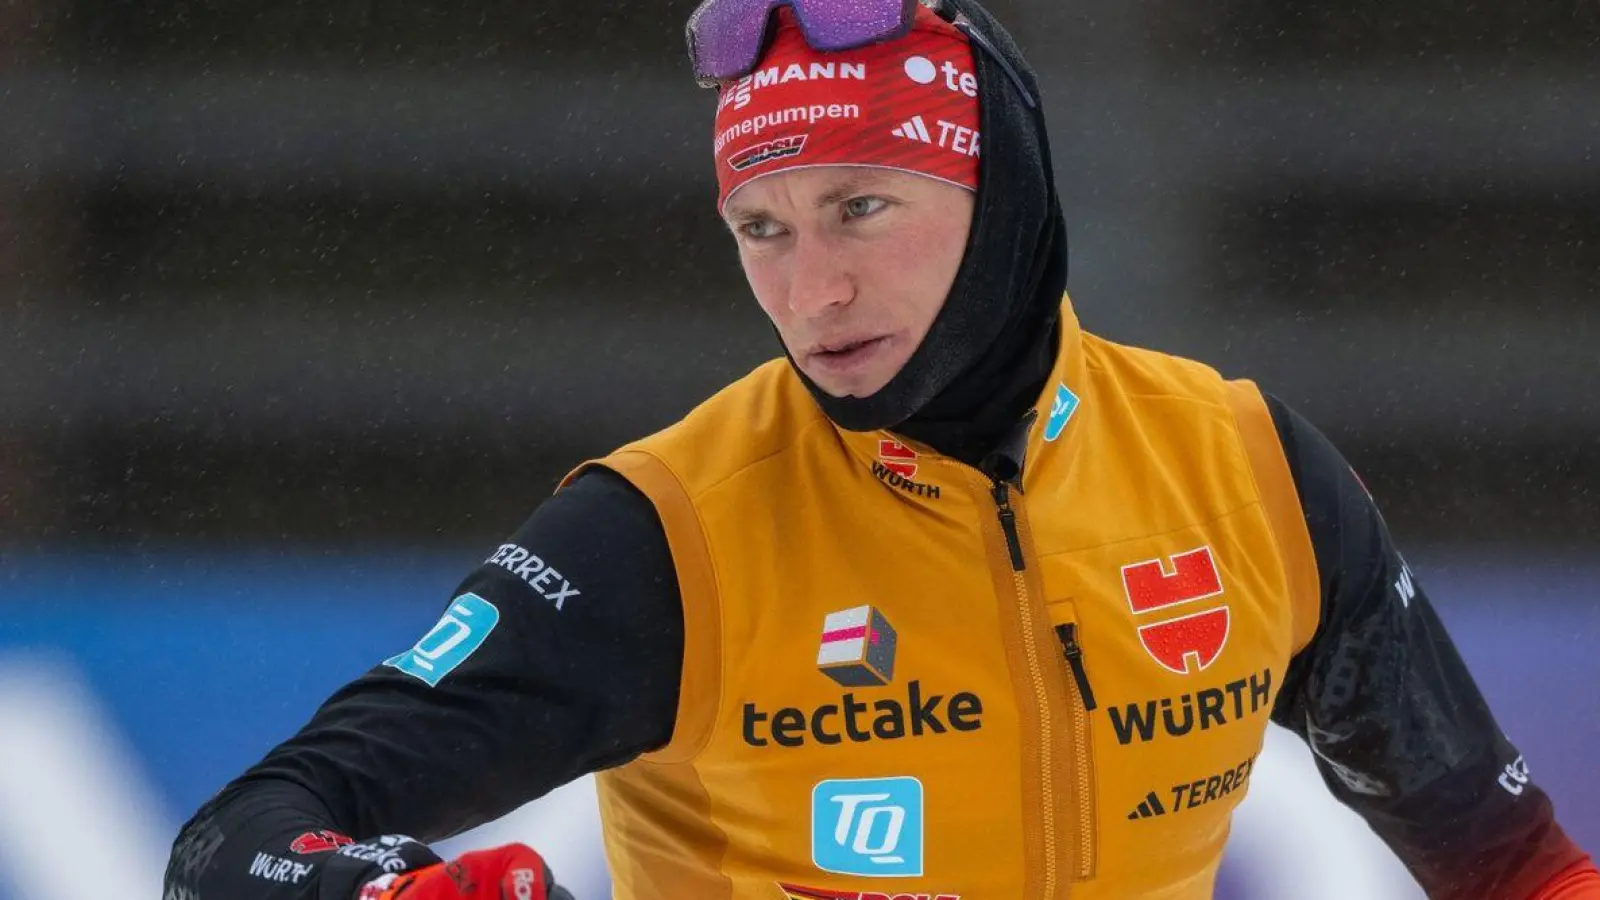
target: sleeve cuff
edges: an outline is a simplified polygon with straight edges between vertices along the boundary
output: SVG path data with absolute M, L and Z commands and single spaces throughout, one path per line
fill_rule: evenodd
M 1585 859 L 1566 868 L 1559 872 L 1527 899 L 1529 900 L 1600 900 L 1600 871 L 1591 860 Z

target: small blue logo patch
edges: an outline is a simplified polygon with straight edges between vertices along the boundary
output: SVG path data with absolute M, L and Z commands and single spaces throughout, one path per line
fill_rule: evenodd
M 481 646 L 498 622 L 499 612 L 493 604 L 474 593 L 467 593 L 456 598 L 434 628 L 410 649 L 383 662 L 434 687 Z
M 814 786 L 812 802 L 812 853 L 815 866 L 827 872 L 868 877 L 919 877 L 923 875 L 923 785 L 912 776 L 882 778 L 825 780 Z
M 1063 384 L 1058 384 L 1051 411 L 1044 430 L 1043 439 L 1047 442 L 1052 442 L 1058 439 L 1073 416 L 1079 404 L 1079 398 Z

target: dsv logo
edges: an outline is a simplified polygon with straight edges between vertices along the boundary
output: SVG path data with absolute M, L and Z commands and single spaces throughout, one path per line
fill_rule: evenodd
M 812 852 L 814 865 L 825 871 L 859 876 L 920 877 L 923 873 L 923 789 L 916 777 L 826 780 L 814 786 L 812 802 Z

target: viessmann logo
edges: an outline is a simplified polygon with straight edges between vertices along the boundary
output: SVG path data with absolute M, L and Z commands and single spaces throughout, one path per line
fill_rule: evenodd
M 1170 562 L 1159 558 L 1123 566 L 1121 572 L 1126 594 L 1133 614 L 1139 617 L 1219 596 L 1224 592 L 1219 573 L 1209 545 L 1171 556 Z M 1169 617 L 1139 625 L 1138 632 L 1142 645 L 1161 666 L 1177 674 L 1193 674 L 1204 670 L 1217 660 L 1226 642 L 1230 628 L 1229 607 L 1222 606 Z
M 982 700 L 975 694 L 962 691 L 949 696 L 925 692 L 920 680 L 914 678 L 905 684 L 905 697 L 886 697 L 868 702 L 847 691 L 837 703 L 825 703 L 811 710 L 785 706 L 770 712 L 752 701 L 743 705 L 742 739 L 750 746 L 800 747 L 811 741 L 824 745 L 894 739 L 960 731 L 975 731 L 982 727 Z M 816 664 L 821 672 L 845 688 L 885 687 L 893 681 L 898 634 L 881 611 L 867 604 L 825 615 Z
M 751 102 L 753 94 L 766 88 L 798 82 L 843 80 L 848 81 L 866 81 L 868 71 L 866 63 L 811 62 L 807 65 L 792 63 L 786 66 L 772 66 L 757 70 L 722 89 L 718 104 L 718 112 L 730 105 L 736 109 L 743 109 Z

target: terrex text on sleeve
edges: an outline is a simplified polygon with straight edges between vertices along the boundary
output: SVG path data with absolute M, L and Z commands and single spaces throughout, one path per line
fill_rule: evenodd
M 559 610 L 563 609 L 564 603 L 571 598 L 579 596 L 581 592 L 557 571 L 538 556 L 517 544 L 507 543 L 502 545 L 484 562 L 502 567 L 524 581 Z

